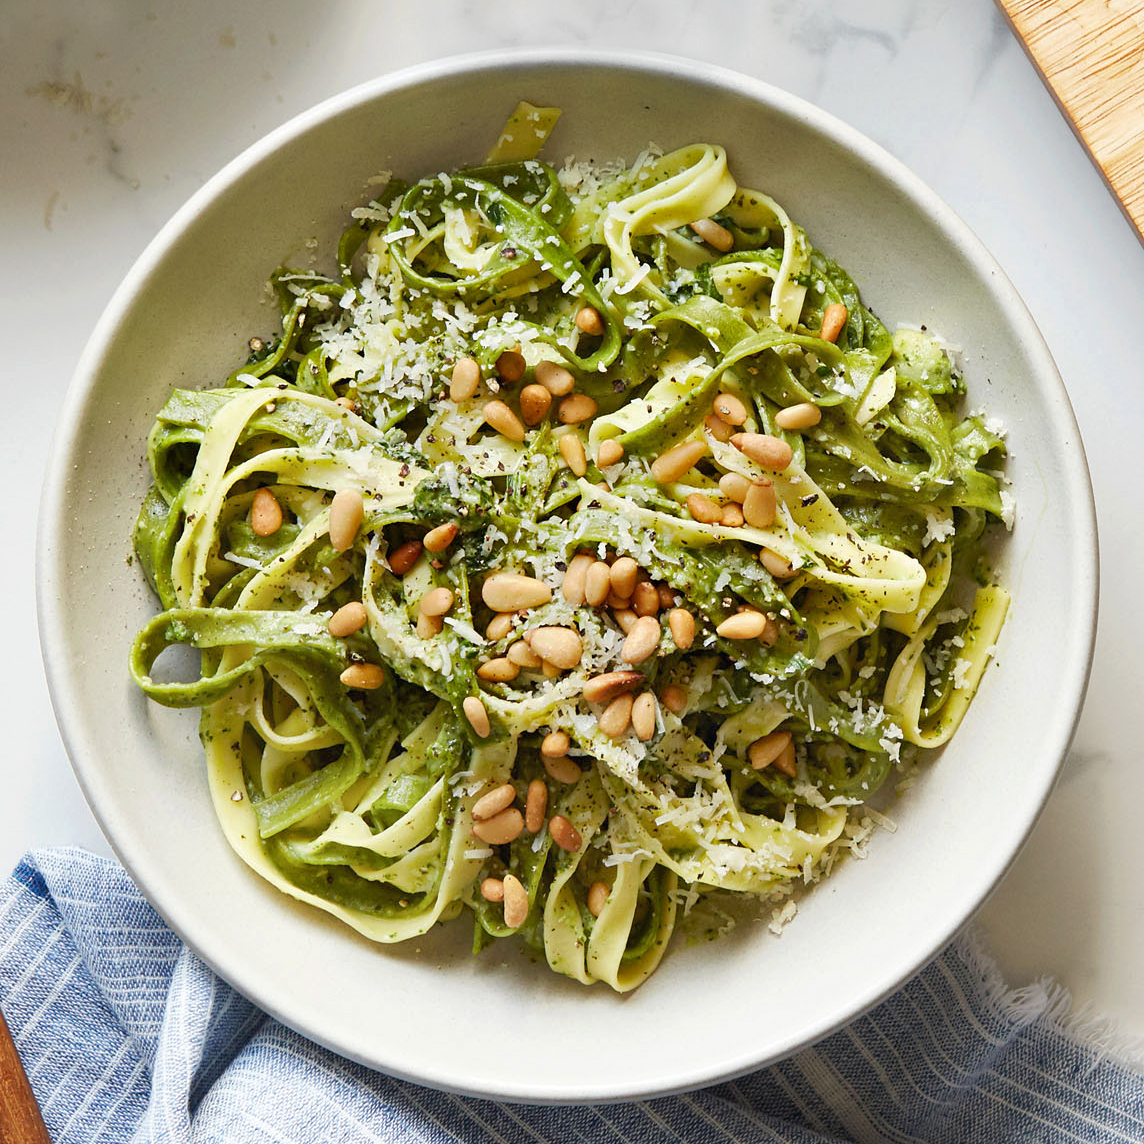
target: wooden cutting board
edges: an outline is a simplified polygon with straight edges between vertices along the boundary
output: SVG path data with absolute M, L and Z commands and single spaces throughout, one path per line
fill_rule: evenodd
M 1144 240 L 1144 0 L 997 0 L 1061 108 L 1109 184 L 1139 236 Z

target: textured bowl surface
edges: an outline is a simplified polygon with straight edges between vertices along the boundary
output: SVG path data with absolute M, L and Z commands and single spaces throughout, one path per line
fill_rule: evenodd
M 1066 395 L 1039 332 L 1002 272 L 953 212 L 896 161 L 847 126 L 794 97 L 718 68 L 651 56 L 532 53 L 441 62 L 380 79 L 298 117 L 232 162 L 175 216 L 128 275 L 93 335 L 65 404 L 43 506 L 39 556 L 41 634 L 57 716 L 82 786 L 117 853 L 167 920 L 223 977 L 287 1024 L 365 1064 L 433 1086 L 520 1100 L 603 1100 L 663 1093 L 723 1079 L 789 1054 L 853 1018 L 921 968 L 981 903 L 1017 853 L 1051 788 L 1083 697 L 1095 625 L 1096 530 L 1082 445 Z M 376 947 L 322 914 L 285 898 L 247 870 L 226 846 L 209 803 L 194 713 L 163 710 L 134 690 L 125 668 L 131 636 L 157 606 L 128 557 L 132 523 L 148 482 L 143 445 L 154 415 L 172 387 L 215 385 L 241 357 L 248 337 L 274 328 L 264 282 L 281 261 L 309 258 L 313 238 L 328 252 L 351 208 L 369 199 L 368 178 L 384 168 L 415 177 L 479 160 L 519 97 L 565 109 L 546 155 L 630 159 L 651 140 L 666 149 L 699 139 L 724 144 L 739 182 L 767 190 L 856 278 L 867 302 L 887 324 L 925 323 L 962 348 L 971 404 L 984 406 L 1009 426 L 1017 525 L 1002 556 L 1002 577 L 1016 597 L 997 657 L 959 734 L 893 809 L 898 830 L 874 837 L 866 860 L 847 862 L 805 900 L 794 923 L 777 939 L 758 924 L 711 943 L 676 943 L 651 981 L 625 998 L 560 979 L 513 948 L 470 958 L 466 923 L 397 948 Z

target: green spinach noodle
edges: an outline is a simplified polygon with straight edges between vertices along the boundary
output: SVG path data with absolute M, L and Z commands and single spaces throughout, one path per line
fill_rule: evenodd
M 261 877 L 382 943 L 404 941 L 468 911 L 476 950 L 517 935 L 561 975 L 630 991 L 655 970 L 681 917 L 698 902 L 762 901 L 776 926 L 794 912 L 792 895 L 862 844 L 878 814 L 866 801 L 919 752 L 947 741 L 971 702 L 1004 621 L 1009 595 L 992 581 L 983 544 L 987 528 L 1011 520 L 1001 429 L 981 412 L 968 412 L 954 351 L 925 329 L 888 330 L 862 302 L 856 284 L 767 194 L 738 185 L 719 145 L 644 150 L 631 164 L 566 161 L 559 169 L 536 159 L 560 112 L 521 103 L 485 163 L 407 184 L 386 174 L 340 238 L 334 274 L 281 268 L 271 280 L 282 306 L 281 333 L 251 340 L 249 358 L 216 388 L 173 391 L 148 438 L 152 483 L 135 528 L 135 550 L 163 609 L 135 637 L 131 675 L 153 701 L 199 709 L 213 805 L 230 845 Z M 180 643 L 199 650 L 202 666 L 189 683 L 152 670 L 162 652 Z

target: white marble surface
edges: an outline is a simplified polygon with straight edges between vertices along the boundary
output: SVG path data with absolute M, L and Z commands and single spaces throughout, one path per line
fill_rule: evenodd
M 990 0 L 621 0 L 458 2 L 447 0 L 350 0 L 318 5 L 308 0 L 127 4 L 98 0 L 0 4 L 0 313 L 5 333 L 4 415 L 0 425 L 0 534 L 6 539 L 0 612 L 7 650 L 0 663 L 5 712 L 4 799 L 0 804 L 0 867 L 8 870 L 28 847 L 66 843 L 108 851 L 72 776 L 52 718 L 35 633 L 33 548 L 37 490 L 50 448 L 53 415 L 91 328 L 121 276 L 167 217 L 222 164 L 266 131 L 327 95 L 386 71 L 434 57 L 502 46 L 572 45 L 637 47 L 711 60 L 781 85 L 848 120 L 909 164 L 969 222 L 1006 269 L 1042 327 L 1069 389 L 1088 448 L 1102 532 L 1102 616 L 1089 696 L 1072 752 L 1046 812 L 1013 869 L 980 917 L 1013 984 L 1049 973 L 1131 1035 L 1144 1036 L 1144 900 L 1136 823 L 1144 791 L 1135 718 L 1140 705 L 1144 615 L 1134 594 L 1144 559 L 1134 475 L 1144 423 L 1144 381 L 1139 344 L 1144 325 L 1144 252 Z M 100 585 L 92 584 L 85 606 L 100 607 Z

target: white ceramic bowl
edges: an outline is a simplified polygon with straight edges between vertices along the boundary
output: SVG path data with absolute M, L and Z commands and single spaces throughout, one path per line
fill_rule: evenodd
M 169 924 L 221 975 L 278 1018 L 339 1052 L 393 1074 L 461 1092 L 533 1101 L 590 1101 L 661 1094 L 724 1079 L 791 1053 L 857 1016 L 922 967 L 983 901 L 1017 853 L 1050 790 L 1081 704 L 1094 632 L 1096 585 L 1095 516 L 1080 438 L 1064 389 L 1034 323 L 997 264 L 947 206 L 887 153 L 828 114 L 762 83 L 710 66 L 645 55 L 531 52 L 444 61 L 385 77 L 322 104 L 260 141 L 213 178 L 167 225 L 128 274 L 88 345 L 65 405 L 44 500 L 39 554 L 41 635 L 56 712 L 80 782 L 117 853 Z M 209 805 L 194 712 L 171 712 L 148 702 L 129 682 L 125 660 L 132 635 L 157 606 L 128 557 L 132 524 L 147 484 L 143 441 L 170 388 L 214 384 L 241 358 L 248 336 L 273 328 L 262 285 L 277 264 L 304 255 L 312 237 L 329 250 L 351 207 L 368 199 L 367 178 L 385 167 L 414 177 L 478 160 L 521 97 L 565 109 L 548 154 L 631 158 L 651 140 L 667 148 L 702 139 L 724 144 L 740 181 L 769 190 L 858 281 L 868 302 L 887 323 L 926 323 L 963 348 L 972 404 L 983 404 L 1009 425 L 1018 523 L 1003 556 L 1002 577 L 1016 596 L 997 659 L 956 739 L 898 804 L 896 834 L 879 833 L 865 860 L 848 862 L 806 899 L 794 924 L 776 939 L 760 924 L 711 943 L 675 945 L 650 981 L 628 997 L 572 984 L 509 948 L 470 958 L 466 923 L 398 948 L 379 947 L 267 886 L 229 852 Z

